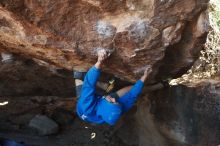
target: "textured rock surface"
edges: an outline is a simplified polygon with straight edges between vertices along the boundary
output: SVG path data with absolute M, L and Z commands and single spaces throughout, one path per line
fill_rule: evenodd
M 64 71 L 51 66 L 47 67 L 40 65 L 39 66 L 36 62 L 29 59 L 25 59 L 21 56 L 17 56 L 13 55 L 13 61 L 7 62 L 0 62 L 0 96 L 32 96 L 36 95 L 41 96 L 39 95 L 54 96 L 73 96 L 74 94 L 74 81 L 71 75 L 71 72 L 66 72 Z
M 220 119 L 219 118 L 219 98 L 219 79 L 217 76 L 214 80 L 209 80 L 209 82 L 202 83 L 189 86 L 174 86 L 169 89 L 157 91 L 146 96 L 141 96 L 137 108 L 136 118 L 138 123 L 136 125 L 134 117 L 135 107 L 133 113 L 129 112 L 121 128 L 120 128 L 106 139 L 110 142 L 115 142 L 118 136 L 120 138 L 120 142 L 127 146 L 136 144 L 143 145 L 182 146 L 188 145 L 197 146 L 217 145 L 220 143 L 219 138 L 220 133 L 219 126 Z M 1 81 L 13 83 L 13 89 L 18 89 L 22 92 L 13 92 L 14 97 L 7 98 L 4 96 L 0 96 L 0 104 L 8 100 L 8 104 L 4 106 L 0 106 L 0 137 L 12 138 L 29 143 L 39 143 L 39 145 L 57 145 L 54 143 L 59 143 L 59 145 L 78 145 L 82 143 L 91 144 L 95 141 L 97 145 L 103 145 L 103 136 L 98 127 L 92 129 L 86 129 L 82 121 L 76 118 L 74 119 L 68 114 L 64 114 L 60 108 L 65 108 L 72 114 L 75 108 L 75 102 L 76 98 L 72 99 L 67 99 L 59 97 L 38 96 L 30 97 L 31 96 L 20 97 L 14 96 L 19 93 L 28 94 L 31 92 L 25 92 L 25 89 L 32 90 L 35 84 L 37 85 L 37 79 L 44 83 L 41 84 L 42 92 L 34 92 L 31 94 L 48 94 L 47 92 L 43 92 L 48 87 L 47 85 L 51 81 L 41 80 L 48 76 L 52 79 L 56 79 L 59 85 L 60 84 L 65 81 L 68 86 L 72 86 L 72 81 L 68 78 L 59 79 L 59 74 L 53 74 L 53 78 L 51 73 L 45 70 L 39 74 L 40 67 L 31 63 L 23 63 L 14 56 L 14 61 L 7 64 L 3 64 L 8 70 L 2 68 L 0 73 Z M 63 127 L 67 126 L 67 128 L 62 130 L 57 135 L 58 138 L 51 137 L 48 139 L 43 137 L 39 138 L 32 134 L 27 133 L 25 128 L 28 124 L 28 122 L 37 114 L 45 114 L 49 117 L 52 118 Z M 23 85 L 18 88 L 24 80 L 14 80 L 17 82 L 11 82 L 15 79 L 20 79 L 21 75 L 30 77 L 25 84 L 30 85 L 30 89 Z M 69 94 L 70 89 L 66 87 L 59 91 L 54 90 L 54 94 Z M 90 134 L 93 132 L 97 133 L 98 138 L 93 141 L 90 140 Z M 1 91 L 8 91 L 4 93 L 10 93 L 10 88 L 2 86 Z M 86 138 L 79 138 L 79 135 L 84 135 Z M 36 73 L 37 72 L 39 76 L 30 75 Z M 31 69 L 32 71 L 28 73 L 27 68 Z M 31 80 L 33 76 L 36 80 Z M 74 140 L 71 135 L 75 135 Z M 147 96 L 150 100 L 146 100 Z M 12 68 L 17 65 L 17 68 Z M 53 88 L 48 88 L 52 91 Z M 5 73 L 2 71 L 8 71 Z M 11 131 L 17 131 L 15 133 Z M 12 65 L 13 67 L 7 66 Z
M 31 120 L 29 124 L 30 127 L 36 130 L 37 130 L 38 134 L 43 136 L 52 134 L 56 134 L 58 132 L 59 128 L 58 124 L 51 119 L 46 116 L 42 115 L 37 115 L 32 119 Z
M 148 81 L 162 80 L 179 76 L 189 68 L 197 58 L 205 40 L 208 24 L 206 10 L 208 0 L 135 0 L 65 0 L 61 1 L 55 0 L 0 0 L 0 52 L 9 52 L 33 59 L 40 64 L 42 60 L 50 64 L 43 64 L 53 72 L 49 72 L 45 67 L 40 67 L 29 60 L 17 61 L 15 55 L 13 62 L 0 63 L 0 94 L 7 95 L 22 95 L 72 95 L 73 81 L 69 78 L 64 78 L 57 74 L 56 69 L 51 68 L 53 65 L 70 70 L 74 69 L 88 69 L 96 60 L 96 51 L 101 48 L 107 49 L 113 53 L 107 62 L 104 70 L 124 79 L 135 81 L 149 64 L 153 66 L 153 72 Z M 114 133 L 107 138 L 108 142 L 118 142 L 110 145 L 128 145 L 185 146 L 196 146 L 219 145 L 219 113 L 219 95 L 218 91 L 219 83 L 209 85 L 204 84 L 193 87 L 178 86 L 152 93 L 147 96 L 150 100 L 141 99 L 138 104 L 136 116 L 138 124 L 134 119 L 133 114 L 129 113 L 125 124 Z M 37 144 L 58 146 L 90 144 L 104 145 L 105 135 L 103 131 L 106 127 L 92 126 L 84 123 L 77 118 L 68 126 L 76 101 L 59 98 L 49 97 L 5 97 L 0 98 L 1 102 L 9 101 L 8 105 L 0 106 L 0 136 Z M 28 121 L 38 114 L 44 114 L 60 123 L 62 128 L 60 133 L 53 137 L 38 137 L 25 131 Z M 61 120 L 66 115 L 59 111 L 60 108 L 67 108 L 71 114 Z M 94 140 L 90 139 L 93 133 L 97 134 Z M 123 140 L 113 140 L 118 138 Z
M 43 137 L 39 137 L 25 130 L 25 126 L 30 119 L 37 114 L 46 114 L 48 117 L 58 119 L 52 115 L 57 114 L 57 110 L 61 108 L 65 108 L 71 111 L 74 109 L 75 101 L 56 97 L 53 102 L 42 104 L 42 100 L 33 100 L 36 99 L 40 99 L 40 97 L 5 98 L 0 98 L 0 102 L 5 101 L 9 101 L 9 104 L 5 106 L 0 106 L 0 137 L 9 138 L 31 144 L 60 146 L 85 144 L 90 145 L 110 145 L 135 146 L 133 145 L 148 146 L 206 146 L 219 145 L 220 142 L 219 137 L 220 133 L 219 124 L 220 120 L 219 116 L 220 112 L 219 108 L 220 102 L 220 98 L 219 81 L 208 80 L 202 83 L 196 84 L 193 86 L 185 86 L 181 85 L 172 87 L 165 90 L 161 90 L 150 94 L 146 97 L 141 97 L 141 99 L 137 105 L 137 113 L 134 107 L 122 120 L 123 125 L 118 129 L 115 127 L 115 131 L 103 125 L 96 126 L 84 123 L 76 117 L 73 122 L 68 124 L 65 122 L 59 126 L 62 127 L 60 132 L 55 136 Z M 91 133 L 96 133 L 96 137 L 91 140 Z M 116 144 L 110 144 L 118 141 L 117 137 L 120 141 Z M 41 97 L 43 99 L 53 97 Z M 136 121 L 134 118 L 134 114 L 136 114 Z M 109 143 L 105 144 L 106 139 Z M 57 101 L 63 102 L 62 104 Z
M 75 111 L 72 109 L 75 109 L 76 98 L 66 98 L 47 96 L 36 96 L 32 97 L 28 96 L 24 96 L 20 97 L 0 97 L 0 103 L 8 100 L 8 104 L 3 106 L 0 105 L 0 144 L 1 142 L 1 138 L 11 139 L 18 142 L 22 142 L 28 144 L 42 146 L 67 146 L 71 145 L 74 146 L 85 145 L 94 146 L 92 145 L 99 146 L 109 145 L 116 146 L 127 146 L 130 144 L 124 144 L 122 140 L 115 135 L 117 134 L 109 135 L 103 134 L 113 131 L 106 125 L 92 125 L 81 120 L 75 115 Z M 40 136 L 28 127 L 29 123 L 36 115 L 45 115 L 59 124 L 60 129 L 58 133 L 53 135 L 44 136 Z M 91 135 L 95 133 L 95 136 L 92 140 Z M 44 99 L 53 99 L 46 101 Z M 107 139 L 110 143 L 106 143 Z M 41 126 L 40 129 L 44 131 Z
M 46 0 L 30 0 L 26 1 L 22 0 L 0 0 L 0 49 L 20 54 L 30 58 L 37 58 L 60 67 L 71 70 L 74 66 L 75 69 L 86 69 L 94 63 L 96 50 L 100 48 L 104 48 L 114 52 L 106 64 L 105 70 L 121 78 L 125 78 L 133 81 L 138 78 L 143 71 L 146 65 L 153 65 L 153 70 L 151 80 L 159 80 L 182 74 L 193 63 L 202 47 L 207 29 L 207 18 L 205 12 L 208 0 L 190 0 L 186 1 L 174 0 L 154 0 L 150 1 L 144 0 L 111 0 L 107 1 L 99 0 L 66 0 L 62 1 Z
M 194 146 L 204 146 L 219 145 L 220 141 L 219 139 L 220 131 L 219 124 L 220 120 L 219 116 L 220 112 L 219 108 L 220 106 L 219 81 L 213 80 L 207 80 L 198 84 L 193 85 L 187 87 L 182 85 L 172 87 L 166 90 L 158 91 L 149 95 L 150 99 L 145 101 L 140 102 L 138 107 L 137 118 L 140 128 L 139 133 L 140 139 L 139 144 L 142 146 L 150 145 L 173 146 L 185 145 Z

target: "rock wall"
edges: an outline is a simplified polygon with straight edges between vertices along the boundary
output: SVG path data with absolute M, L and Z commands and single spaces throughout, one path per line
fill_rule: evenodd
M 220 141 L 219 139 L 220 131 L 219 124 L 220 120 L 219 116 L 220 112 L 219 108 L 220 102 L 219 98 L 220 94 L 218 86 L 219 86 L 219 80 L 206 80 L 193 85 L 182 85 L 174 86 L 165 90 L 161 90 L 148 95 L 148 100 L 146 97 L 144 101 L 138 103 L 138 110 L 136 115 L 139 127 L 139 139 L 140 137 L 139 145 L 143 146 L 147 145 L 151 146 L 155 145 L 160 146 L 206 146 L 219 145 Z
M 63 68 L 69 70 L 75 69 L 86 70 L 96 61 L 96 51 L 103 47 L 112 53 L 105 65 L 103 70 L 118 77 L 132 82 L 139 78 L 148 64 L 154 69 L 147 82 L 151 83 L 180 76 L 190 68 L 199 55 L 205 41 L 208 28 L 208 17 L 206 12 L 208 0 L 135 0 L 65 0 L 61 1 L 55 0 L 0 0 L 0 52 L 12 53 L 35 61 L 39 64 L 47 62 L 42 68 L 29 60 L 17 61 L 8 64 L 0 63 L 0 91 L 2 95 L 10 95 L 12 89 L 14 95 L 35 95 L 39 93 L 46 95 L 72 95 L 73 80 L 69 78 L 64 78 L 58 74 L 56 69 L 51 71 L 51 67 Z M 117 134 L 108 139 L 109 141 L 120 136 L 119 142 L 132 145 L 180 146 L 184 145 L 203 146 L 219 144 L 219 107 L 218 92 L 209 89 L 219 85 L 207 86 L 203 84 L 202 86 L 190 87 L 178 86 L 146 95 L 138 102 L 136 117 L 138 123 L 134 123 L 133 114 L 127 114 L 129 120 L 122 127 L 117 130 Z M 12 104 L 1 107 L 0 128 L 6 131 L 0 132 L 1 137 L 27 140 L 31 143 L 30 139 L 35 139 L 41 144 L 55 143 L 61 145 L 78 142 L 85 142 L 86 136 L 86 144 L 94 144 L 89 134 L 94 131 L 86 126 L 81 122 L 72 123 L 66 127 L 61 124 L 61 135 L 58 134 L 50 139 L 36 137 L 25 131 L 30 120 L 37 114 L 46 115 L 57 122 L 64 117 L 53 117 L 59 108 L 64 108 L 72 114 L 66 114 L 71 118 L 75 104 L 74 99 L 64 99 L 57 97 L 36 97 L 21 97 L 16 99 L 11 97 L 1 98 L 1 102 L 8 101 Z M 11 133 L 7 133 L 7 129 L 23 133 L 20 137 Z M 103 144 L 103 133 L 98 132 L 101 136 L 96 144 Z M 85 136 L 80 140 L 78 135 L 83 135 L 79 129 L 83 131 Z M 69 133 L 72 129 L 76 134 Z
M 67 0 L 61 1 L 55 0 L 0 0 L 0 49 L 10 52 L 21 54 L 29 58 L 36 58 L 57 66 L 70 70 L 74 69 L 87 69 L 95 62 L 96 56 L 96 52 L 100 47 L 108 50 L 113 53 L 110 58 L 106 63 L 104 70 L 119 77 L 130 81 L 134 81 L 139 78 L 147 65 L 152 65 L 153 72 L 149 81 L 165 79 L 178 76 L 187 70 L 196 59 L 204 43 L 208 26 L 208 21 L 206 13 L 208 0 L 189 0 L 185 1 L 177 0 L 136 0 L 111 0 L 107 1 L 101 0 Z
M 219 79 L 213 80 L 210 79 L 193 85 L 179 85 L 156 91 L 144 96 L 141 96 L 136 106 L 121 118 L 115 127 L 111 128 L 106 125 L 95 125 L 84 122 L 79 119 L 73 109 L 75 109 L 76 98 L 63 98 L 55 96 L 32 96 L 10 97 L 5 96 L 0 98 L 0 138 L 6 138 L 24 142 L 25 143 L 45 146 L 50 145 L 54 146 L 79 145 L 85 145 L 116 146 L 120 145 L 125 146 L 132 146 L 136 145 L 143 146 L 214 146 L 218 146 L 220 142 L 219 138 L 220 132 L 219 124 L 220 120 L 219 116 L 220 112 L 219 108 L 220 102 Z M 55 135 L 41 136 L 29 128 L 30 121 L 38 114 L 44 115 L 59 124 L 59 132 L 56 131 Z M 41 128 L 39 123 L 39 130 L 50 130 L 50 127 Z M 91 139 L 92 133 L 96 134 L 94 139 Z M 7 101 L 7 105 L 1 105 Z
M 21 96 L 57 96 L 64 97 L 75 96 L 74 80 L 71 73 L 73 73 L 54 67 L 50 66 L 48 67 L 45 63 L 38 60 L 25 59 L 21 56 L 10 54 L 13 57 L 9 60 L 3 60 L 2 56 L 0 59 L 0 99 L 5 96 L 12 96 L 16 97 Z M 41 65 L 38 64 L 41 63 Z

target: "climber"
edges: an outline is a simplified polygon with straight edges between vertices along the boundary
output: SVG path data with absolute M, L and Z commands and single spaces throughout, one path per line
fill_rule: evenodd
M 106 123 L 110 125 L 114 125 L 118 120 L 122 114 L 128 111 L 133 105 L 137 99 L 144 85 L 144 83 L 148 76 L 151 71 L 151 68 L 149 67 L 146 68 L 143 76 L 132 86 L 128 86 L 119 90 L 117 92 L 102 96 L 97 96 L 96 93 L 96 85 L 100 75 L 102 65 L 104 60 L 109 56 L 107 52 L 105 50 L 102 50 L 98 51 L 98 60 L 94 66 L 89 69 L 84 78 L 84 82 L 79 80 L 77 77 L 77 71 L 74 78 L 78 81 L 76 86 L 83 84 L 81 89 L 81 93 L 77 103 L 77 107 L 76 108 L 78 116 L 83 120 L 92 123 L 101 124 Z

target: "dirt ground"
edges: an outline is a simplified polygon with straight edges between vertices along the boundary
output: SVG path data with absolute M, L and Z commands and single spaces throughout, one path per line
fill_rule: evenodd
M 74 98 L 44 97 L 5 97 L 1 97 L 1 103 L 4 101 L 8 101 L 8 104 L 4 106 L 0 106 L 0 138 L 4 138 L 14 140 L 20 143 L 30 144 L 36 146 L 134 146 L 134 143 L 125 143 L 119 135 L 132 137 L 132 132 L 128 132 L 129 128 L 125 128 L 121 130 L 116 130 L 111 127 L 107 125 L 96 125 L 87 123 L 79 119 L 74 110 L 75 108 L 75 103 Z M 29 121 L 37 114 L 42 114 L 47 116 L 55 121 L 59 124 L 59 132 L 56 134 L 48 136 L 40 136 L 32 129 L 28 125 Z M 132 138 L 137 139 L 136 136 Z

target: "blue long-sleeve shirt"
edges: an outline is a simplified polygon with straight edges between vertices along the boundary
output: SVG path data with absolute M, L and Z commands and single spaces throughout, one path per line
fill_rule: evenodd
M 139 79 L 131 89 L 129 92 L 125 93 L 125 95 L 121 96 L 123 97 L 118 98 L 117 102 L 121 104 L 123 109 L 123 113 L 126 112 L 133 106 L 137 99 L 139 94 L 140 94 L 144 85 L 144 83 L 140 80 Z
M 97 107 L 99 106 L 99 102 L 102 100 L 106 100 L 100 96 L 97 96 L 96 93 L 96 84 L 100 76 L 101 71 L 94 66 L 91 68 L 90 68 L 86 75 L 84 79 L 84 82 L 82 87 L 81 94 L 76 107 L 77 113 L 80 118 L 86 121 L 99 124 L 105 123 L 105 122 L 101 117 L 97 115 Z M 133 86 L 129 92 L 128 92 L 123 96 L 119 98 L 117 102 L 122 105 L 122 107 L 123 113 L 129 110 L 133 105 L 137 99 L 143 87 L 144 83 L 140 80 L 138 80 L 134 86 Z

